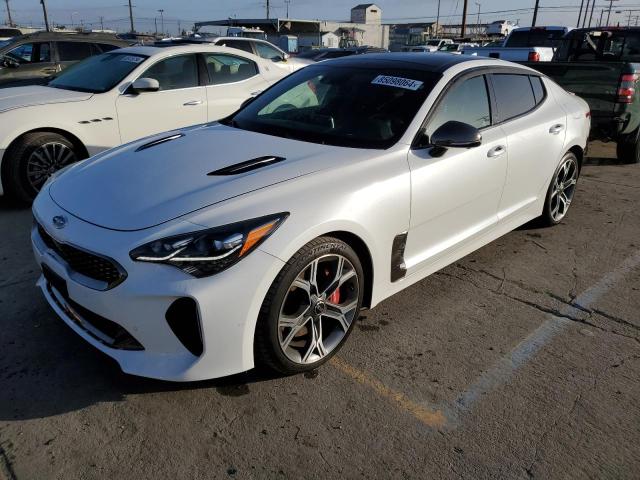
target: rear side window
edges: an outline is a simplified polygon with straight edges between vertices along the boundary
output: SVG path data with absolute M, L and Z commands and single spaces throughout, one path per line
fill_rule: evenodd
M 215 85 L 233 83 L 245 80 L 258 74 L 258 70 L 256 64 L 250 60 L 230 55 L 222 54 L 205 54 L 204 56 L 207 69 L 210 80 L 210 84 Z
M 531 76 L 530 79 L 534 95 L 536 105 L 540 104 L 544 98 L 545 94 L 544 86 L 543 86 L 541 78 L 536 76 Z
M 449 121 L 456 121 L 466 123 L 479 129 L 491 125 L 491 116 L 489 100 L 485 79 L 482 75 L 463 81 L 455 86 L 447 93 L 445 98 L 438 106 L 435 114 L 429 125 L 427 132 L 429 136 L 441 126 Z
M 523 114 L 535 108 L 536 102 L 533 89 L 528 75 L 508 74 L 493 74 L 492 79 L 496 95 L 499 116 L 501 121 L 506 121 Z
M 90 43 L 76 42 L 58 42 L 58 48 L 59 60 L 63 62 L 68 61 L 79 61 L 89 57 L 92 55 Z

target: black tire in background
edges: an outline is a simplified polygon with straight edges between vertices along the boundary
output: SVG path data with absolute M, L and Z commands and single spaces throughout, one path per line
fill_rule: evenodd
M 626 164 L 633 164 L 640 163 L 640 128 L 634 132 L 619 139 L 616 149 L 617 151 L 617 158 L 622 162 Z
M 75 145 L 65 137 L 59 134 L 51 132 L 33 132 L 24 135 L 15 142 L 5 153 L 2 168 L 2 182 L 6 195 L 15 202 L 26 205 L 32 203 L 44 182 L 34 185 L 33 162 L 45 164 L 51 163 L 49 175 L 69 164 L 82 158 Z M 48 148 L 62 157 L 57 161 L 49 162 L 46 154 L 40 154 L 43 148 Z M 64 149 L 68 149 L 70 156 L 66 154 Z M 40 161 L 37 156 L 41 156 L 44 160 Z
M 359 258 L 353 249 L 346 243 L 333 237 L 319 237 L 301 248 L 284 266 L 272 284 L 264 300 L 257 323 L 254 341 L 255 366 L 265 366 L 282 374 L 288 375 L 313 370 L 329 360 L 344 344 L 358 319 L 363 300 L 364 284 L 364 274 Z M 327 258 L 343 258 L 355 275 L 358 290 L 353 292 L 352 304 L 357 301 L 357 303 L 348 328 L 339 341 L 325 356 L 316 361 L 304 364 L 292 361 L 283 350 L 280 340 L 281 332 L 280 316 L 284 306 L 284 301 L 288 299 L 294 283 L 307 269 L 316 260 L 322 261 Z

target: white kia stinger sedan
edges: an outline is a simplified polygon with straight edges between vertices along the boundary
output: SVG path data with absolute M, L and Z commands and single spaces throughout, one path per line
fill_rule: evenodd
M 588 105 L 532 69 L 497 60 L 442 54 L 425 55 L 408 53 L 353 56 L 320 63 L 292 73 L 222 121 L 164 133 L 105 152 L 51 177 L 34 202 L 33 249 L 43 274 L 38 283 L 51 307 L 80 336 L 118 361 L 124 372 L 167 380 L 188 381 L 231 375 L 263 363 L 285 374 L 314 369 L 334 355 L 352 332 L 361 309 L 370 307 L 534 218 L 550 226 L 565 218 L 574 196 L 591 124 Z

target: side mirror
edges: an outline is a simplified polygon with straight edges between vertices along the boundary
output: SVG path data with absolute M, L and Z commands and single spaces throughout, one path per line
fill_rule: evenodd
M 20 65 L 20 63 L 8 57 L 2 57 L 2 66 L 9 68 L 18 68 Z
M 431 136 L 430 143 L 432 146 L 444 148 L 472 148 L 480 146 L 482 142 L 482 135 L 478 129 L 466 123 L 455 121 L 448 121 L 437 129 Z
M 160 88 L 159 82 L 155 79 L 151 78 L 139 78 L 134 81 L 131 87 L 132 90 L 137 93 L 148 92 L 157 92 Z

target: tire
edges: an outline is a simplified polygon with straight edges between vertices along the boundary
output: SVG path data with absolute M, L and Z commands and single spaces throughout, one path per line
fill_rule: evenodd
M 363 300 L 364 276 L 360 260 L 352 248 L 343 241 L 330 237 L 319 237 L 301 248 L 282 269 L 271 286 L 262 305 L 255 332 L 254 349 L 256 366 L 265 366 L 281 374 L 290 375 L 315 369 L 330 359 L 344 344 L 356 323 Z M 315 287 L 311 285 L 311 275 L 314 270 L 316 264 Z M 337 278 L 344 282 L 333 291 Z M 313 300 L 314 288 L 318 288 L 317 302 Z M 340 306 L 346 313 L 339 315 L 336 305 Z M 321 340 L 318 344 L 314 343 L 319 331 Z M 302 320 L 294 321 L 295 316 Z
M 634 132 L 622 138 L 618 141 L 616 149 L 617 151 L 617 158 L 622 162 L 626 164 L 633 164 L 640 163 L 640 128 Z
M 21 204 L 31 204 L 47 178 L 53 173 L 63 167 L 80 159 L 80 155 L 73 143 L 63 136 L 52 132 L 32 132 L 21 137 L 6 151 L 2 171 L 2 182 L 7 196 L 12 200 Z M 37 176 L 38 168 L 45 174 Z
M 566 153 L 555 172 L 547 191 L 542 215 L 537 219 L 540 226 L 547 227 L 559 224 L 566 216 L 573 200 L 580 172 L 580 164 L 576 156 L 571 152 Z M 563 193 L 565 200 L 561 200 L 562 196 Z

